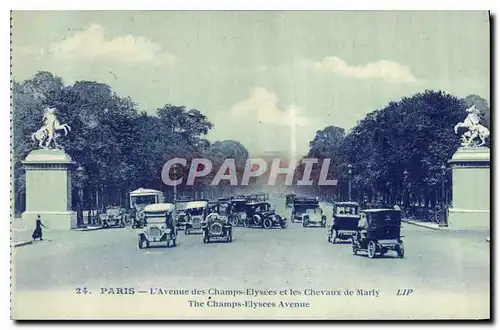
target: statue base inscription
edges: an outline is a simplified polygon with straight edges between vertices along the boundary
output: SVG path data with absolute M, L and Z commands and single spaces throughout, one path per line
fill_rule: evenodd
M 70 157 L 64 151 L 56 149 L 44 150 L 46 149 L 33 150 L 26 158 L 24 162 L 26 173 L 26 210 L 22 215 L 23 219 L 35 226 L 36 215 L 40 215 L 43 223 L 51 230 L 67 230 L 76 228 L 76 213 L 71 210 L 71 167 L 73 163 Z
M 469 148 L 461 148 L 457 151 L 449 162 L 452 168 L 453 198 L 452 206 L 449 210 L 448 219 L 448 226 L 455 229 L 490 229 L 490 151 L 488 148 L 476 147 Z

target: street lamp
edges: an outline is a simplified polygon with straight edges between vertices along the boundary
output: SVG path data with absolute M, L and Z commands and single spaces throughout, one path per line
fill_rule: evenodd
M 352 165 L 350 164 L 348 164 L 348 173 L 349 179 L 348 196 L 348 200 L 351 201 L 352 185 Z
M 406 207 L 407 207 L 409 197 L 408 194 L 408 184 L 407 184 L 409 172 L 405 169 L 403 173 L 403 182 L 404 186 L 403 195 L 403 206 Z
M 175 202 L 177 199 L 177 186 L 178 185 L 174 184 L 173 189 L 173 201 Z M 177 179 L 177 165 L 173 165 L 173 170 L 175 179 Z
M 84 222 L 83 217 L 83 194 L 84 176 L 85 170 L 83 166 L 79 166 L 76 171 L 77 173 L 77 178 L 78 198 L 77 219 L 77 225 L 78 227 L 82 227 Z
M 440 183 L 442 184 L 441 189 L 441 207 L 444 208 L 445 202 L 445 180 L 446 170 L 446 166 L 443 164 L 441 167 L 442 182 Z

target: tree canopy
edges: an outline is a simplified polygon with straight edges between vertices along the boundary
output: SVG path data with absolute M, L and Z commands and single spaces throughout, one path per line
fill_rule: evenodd
M 335 175 L 340 181 L 337 193 L 341 192 L 344 197 L 348 179 L 348 163 L 352 168 L 352 181 L 357 199 L 384 196 L 386 200 L 395 201 L 402 193 L 402 186 L 409 186 L 416 196 L 423 195 L 425 199 L 436 193 L 439 183 L 445 180 L 449 186 L 450 176 L 448 169 L 443 176 L 442 166 L 447 167 L 447 163 L 460 146 L 459 136 L 452 130 L 455 124 L 464 120 L 466 116 L 465 108 L 475 103 L 480 109 L 483 122 L 488 128 L 490 111 L 487 101 L 476 95 L 471 95 L 461 100 L 445 92 L 428 90 L 409 97 L 405 97 L 396 102 L 390 102 L 385 108 L 369 113 L 344 137 L 342 129 L 331 126 L 319 131 L 311 142 L 308 157 L 332 158 Z
M 42 126 L 43 111 L 47 107 L 55 107 L 60 123 L 67 123 L 73 132 L 59 142 L 76 163 L 84 167 L 86 180 L 86 198 L 90 200 L 97 190 L 108 202 L 119 203 L 127 192 L 141 186 L 164 190 L 172 189 L 161 181 L 161 170 L 167 160 L 176 157 L 190 159 L 204 156 L 218 150 L 226 155 L 232 151 L 233 155 L 246 160 L 248 153 L 244 146 L 237 142 L 217 142 L 212 145 L 205 137 L 213 125 L 201 110 L 168 104 L 156 110 L 155 116 L 139 110 L 131 98 L 117 96 L 107 84 L 89 81 L 79 81 L 70 86 L 66 86 L 61 79 L 48 72 L 39 72 L 33 78 L 13 84 L 13 113 L 14 185 L 18 203 L 24 193 L 24 171 L 21 163 L 32 150 L 38 148 L 37 144 L 31 139 L 31 135 Z M 73 183 L 77 184 L 79 178 L 74 177 Z

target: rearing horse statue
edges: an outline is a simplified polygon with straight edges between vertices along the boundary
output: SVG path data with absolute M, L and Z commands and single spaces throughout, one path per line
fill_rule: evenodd
M 38 130 L 32 134 L 32 138 L 34 141 L 39 140 L 39 147 L 44 149 L 63 149 L 57 142 L 57 138 L 61 135 L 58 131 L 63 131 L 65 136 L 66 136 L 71 129 L 69 125 L 65 124 L 61 124 L 57 118 L 55 108 L 46 108 L 45 113 L 43 117 L 44 121 L 44 125 Z M 51 145 L 53 141 L 54 147 L 52 148 Z
M 458 133 L 458 129 L 462 127 L 469 129 L 467 132 L 463 133 L 461 137 L 462 141 L 462 147 L 480 147 L 485 145 L 487 139 L 490 135 L 490 131 L 484 126 L 479 123 L 480 119 L 479 114 L 479 109 L 474 105 L 465 110 L 469 113 L 464 121 L 455 125 L 454 129 L 455 133 Z M 479 137 L 482 142 L 478 143 L 474 140 Z

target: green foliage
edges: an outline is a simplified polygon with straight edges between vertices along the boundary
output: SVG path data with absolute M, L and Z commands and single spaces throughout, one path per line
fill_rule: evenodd
M 347 165 L 352 164 L 352 180 L 359 199 L 366 194 L 385 194 L 394 197 L 402 188 L 406 184 L 417 194 L 426 194 L 437 189 L 440 182 L 445 179 L 448 185 L 450 181 L 449 171 L 443 176 L 441 167 L 446 164 L 460 146 L 459 136 L 452 131 L 455 124 L 464 120 L 466 115 L 465 108 L 475 103 L 481 110 L 483 119 L 489 126 L 489 107 L 486 101 L 476 95 L 471 95 L 461 100 L 445 92 L 427 91 L 403 98 L 396 102 L 391 102 L 383 109 L 370 113 L 355 126 L 347 136 L 343 137 L 342 131 L 331 126 L 319 131 L 311 142 L 309 157 L 327 158 L 331 157 L 335 160 L 334 171 L 341 184 L 339 189 L 345 189 L 345 182 L 349 180 Z M 406 183 L 403 174 L 406 170 L 408 174 Z

